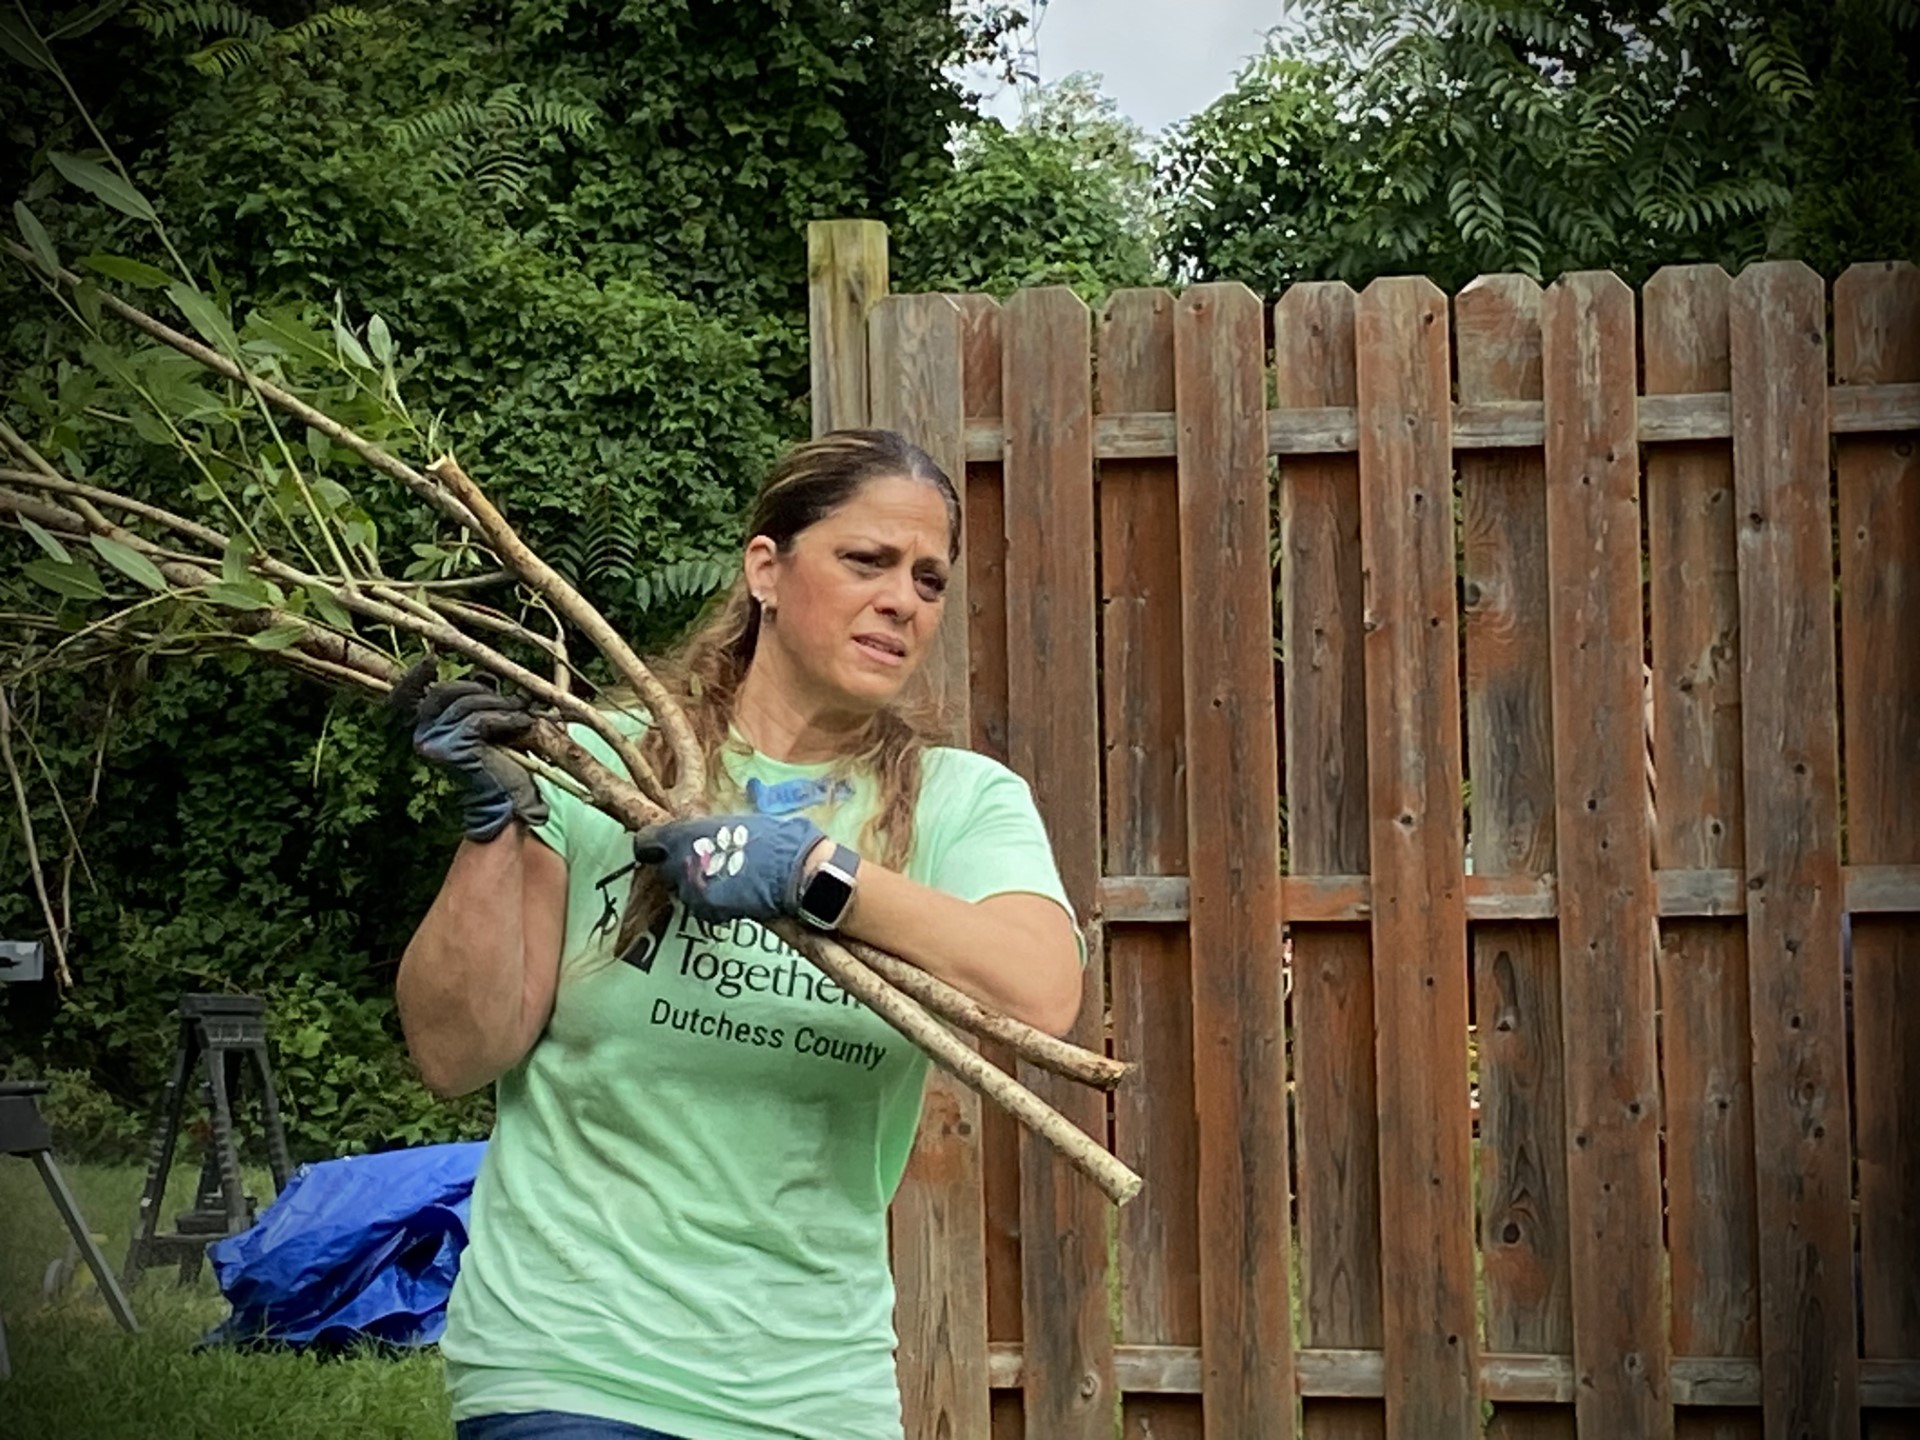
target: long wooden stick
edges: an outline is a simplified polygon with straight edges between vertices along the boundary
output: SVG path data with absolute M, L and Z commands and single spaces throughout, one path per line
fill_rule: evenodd
M 774 926 L 775 932 L 965 1083 L 979 1091 L 1049 1143 L 1066 1160 L 1095 1183 L 1118 1206 L 1137 1195 L 1143 1181 L 1095 1139 L 952 1034 L 915 1001 L 886 983 L 842 945 L 790 921 Z
M 1096 1088 L 1110 1091 L 1133 1072 L 1134 1065 L 1069 1043 L 1007 1015 L 986 1009 L 960 990 L 927 971 L 864 943 L 850 941 L 846 947 L 852 956 L 886 981 L 930 1010 L 966 1028 L 969 1032 L 1000 1044 L 1049 1071 Z

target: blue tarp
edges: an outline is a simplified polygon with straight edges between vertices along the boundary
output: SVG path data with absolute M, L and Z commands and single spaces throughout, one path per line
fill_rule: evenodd
M 268 1344 L 333 1351 L 370 1342 L 407 1348 L 435 1343 L 444 1331 L 445 1309 L 466 1240 L 469 1200 L 485 1142 L 466 1142 L 335 1159 L 301 1167 L 250 1229 L 210 1244 L 207 1255 L 232 1313 L 204 1339 L 207 1344 Z

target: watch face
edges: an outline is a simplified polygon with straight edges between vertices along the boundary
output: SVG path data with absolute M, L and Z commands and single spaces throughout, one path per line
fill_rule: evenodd
M 854 888 L 847 880 L 831 869 L 823 867 L 811 879 L 806 886 L 803 904 L 808 915 L 821 922 L 831 924 L 837 922 L 851 897 Z

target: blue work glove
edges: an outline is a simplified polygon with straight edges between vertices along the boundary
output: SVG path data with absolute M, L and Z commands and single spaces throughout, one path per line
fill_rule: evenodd
M 711 923 L 744 916 L 764 924 L 798 916 L 797 902 L 805 877 L 805 858 L 826 835 L 814 822 L 803 815 L 732 814 L 678 820 L 643 829 L 635 834 L 633 854 L 637 863 L 657 866 L 682 903 L 698 918 Z
M 460 774 L 466 784 L 462 815 L 467 838 L 484 843 L 496 837 L 516 815 L 534 826 L 548 819 L 548 807 L 529 773 L 494 746 L 521 738 L 536 721 L 524 699 L 505 696 L 478 681 L 462 680 L 427 685 L 415 713 L 413 744 L 417 753 Z

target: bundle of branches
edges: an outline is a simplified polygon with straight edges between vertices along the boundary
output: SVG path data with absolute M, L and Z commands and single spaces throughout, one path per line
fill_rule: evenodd
M 0 517 L 26 532 L 44 553 L 24 569 L 61 609 L 59 644 L 209 646 L 242 651 L 407 712 L 443 656 L 523 692 L 541 717 L 512 753 L 528 769 L 576 793 L 632 830 L 695 812 L 705 789 L 705 761 L 682 712 L 642 659 L 571 582 L 540 557 L 402 400 L 394 339 L 376 316 L 357 334 L 337 312 L 330 337 L 281 313 L 256 312 L 237 329 L 224 302 L 194 282 L 149 203 L 101 140 L 106 162 L 59 154 L 52 162 L 67 180 L 125 213 L 150 222 L 175 271 L 122 256 L 87 256 L 85 276 L 64 265 L 48 233 L 23 203 L 14 208 L 24 242 L 4 244 L 81 332 L 87 364 L 144 411 L 115 418 L 174 452 L 188 483 L 139 496 L 86 477 L 52 416 L 40 444 L 0 419 Z M 1119 1205 L 1136 1195 L 1141 1181 L 1104 1148 L 955 1032 L 985 1037 L 1049 1072 L 1104 1090 L 1119 1084 L 1131 1067 L 991 1011 L 931 974 L 875 948 L 785 922 L 778 935 L 942 1066 L 1040 1136 Z M 457 566 L 413 565 L 397 577 L 382 562 L 372 511 L 408 496 L 430 508 L 440 528 L 429 551 Z M 619 721 L 620 705 L 579 691 L 629 689 L 674 756 L 666 786 Z M 193 334 L 103 286 L 101 280 L 164 291 Z M 340 401 L 322 408 L 290 378 L 305 364 L 328 368 Z M 609 744 L 628 774 L 604 766 L 568 732 L 586 726 Z M 382 496 L 357 495 L 338 480 L 341 462 L 382 478 Z M 28 852 L 50 928 L 59 939 L 38 857 Z M 409 445 L 438 457 L 420 469 L 399 457 Z M 482 603 L 492 588 L 511 587 L 518 605 Z M 90 410 L 108 414 L 103 395 L 91 395 Z M 23 827 L 32 829 L 15 771 Z M 575 662 L 582 641 L 596 658 Z

